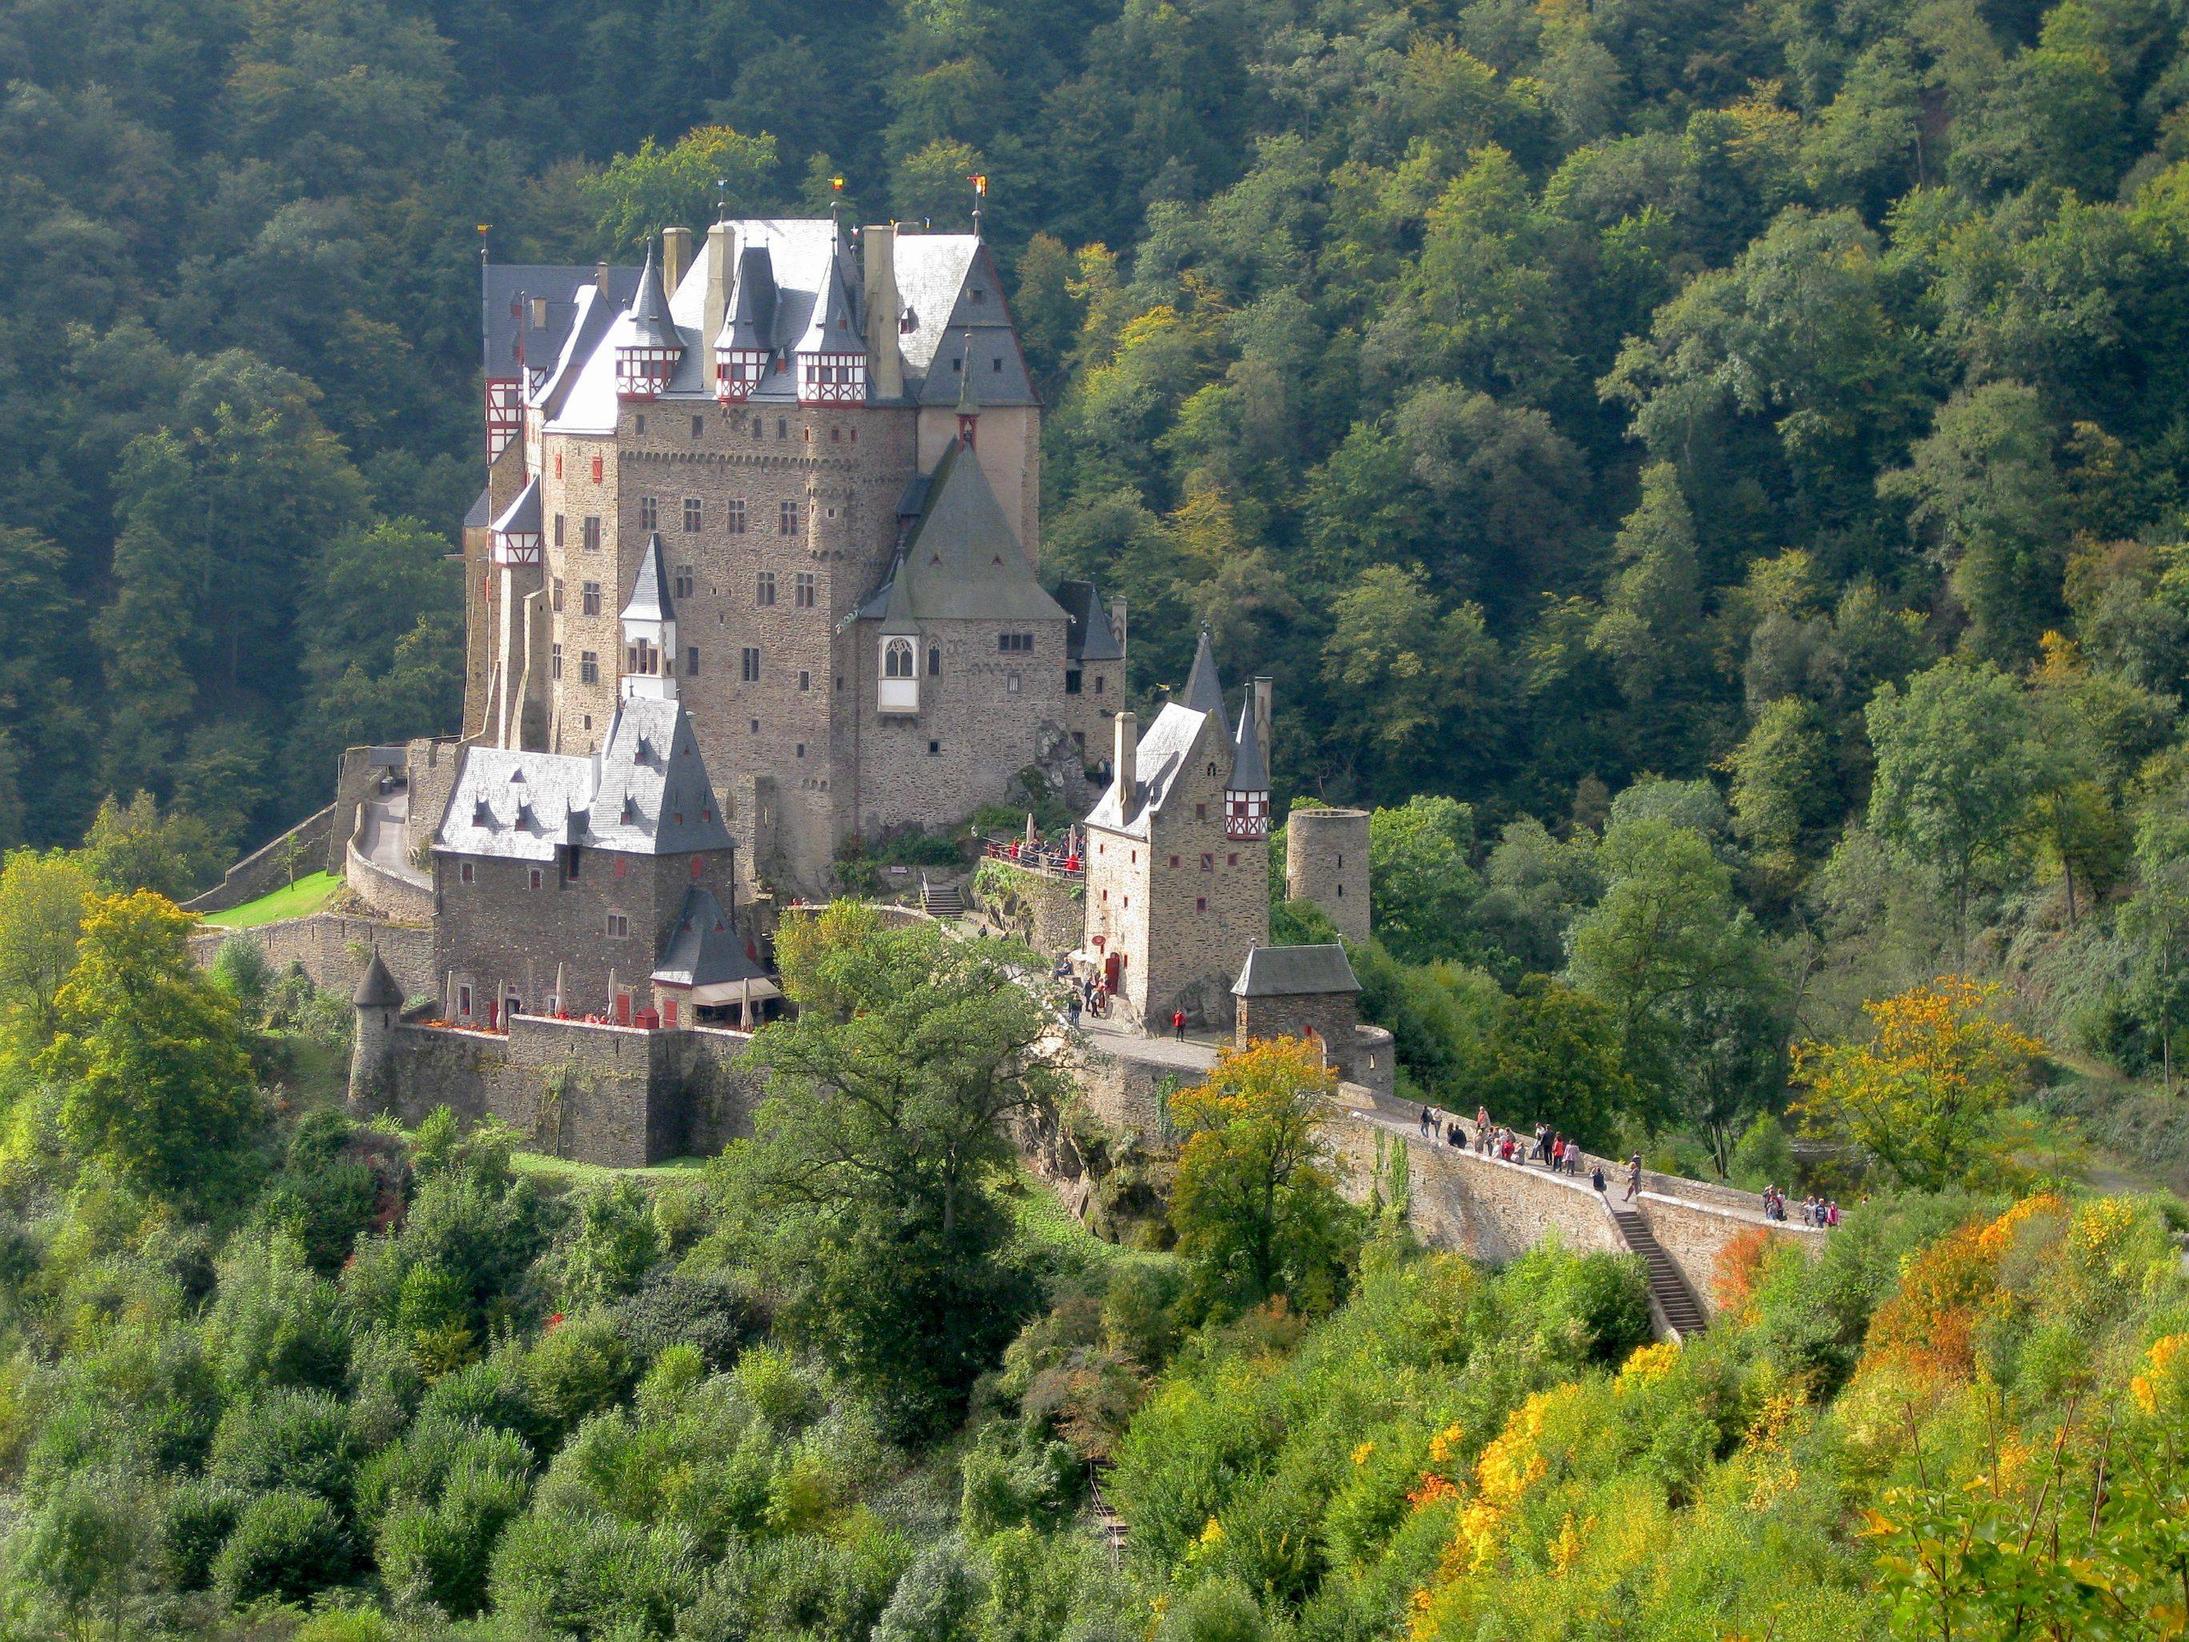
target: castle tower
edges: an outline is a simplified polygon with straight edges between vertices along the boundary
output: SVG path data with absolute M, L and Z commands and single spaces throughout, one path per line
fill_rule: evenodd
M 1364 942 L 1371 933 L 1369 861 L 1371 816 L 1364 810 L 1302 805 L 1291 810 L 1287 826 L 1286 898 L 1308 901 L 1322 909 L 1347 941 Z
M 403 993 L 376 947 L 354 994 L 355 1028 L 349 1076 L 347 1107 L 354 1116 L 371 1116 L 389 1107 L 394 1095 L 393 1066 L 397 1029 L 403 1006 Z
M 650 243 L 632 303 L 611 333 L 617 398 L 625 402 L 647 402 L 659 397 L 669 383 L 684 347 L 670 313 L 668 300 Z
M 624 646 L 624 661 L 621 696 L 625 700 L 643 698 L 667 700 L 675 698 L 676 620 L 661 536 L 658 531 L 651 532 L 631 595 L 620 616 Z

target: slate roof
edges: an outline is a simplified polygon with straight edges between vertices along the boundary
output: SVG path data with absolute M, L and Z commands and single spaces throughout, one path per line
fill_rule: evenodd
M 688 890 L 660 965 L 650 978 L 675 986 L 700 987 L 768 978 L 766 968 L 751 957 L 732 920 L 725 914 L 716 897 L 704 887 L 695 885 Z
M 465 514 L 463 521 L 463 529 L 485 528 L 491 523 L 489 487 L 483 487 Z
M 353 995 L 352 1004 L 358 1008 L 400 1008 L 405 1000 L 402 991 L 375 945 L 367 966 Z
M 1223 688 L 1214 661 L 1210 636 L 1205 627 L 1200 633 L 1195 656 L 1185 689 L 1180 699 L 1183 705 L 1200 712 L 1211 712 L 1221 717 L 1224 712 Z
M 910 627 L 922 621 L 967 620 L 1040 622 L 1066 620 L 1065 610 L 1041 587 L 978 462 L 962 441 L 953 441 L 934 470 L 920 514 L 893 561 L 888 582 L 860 606 L 857 616 Z
M 1292 946 L 1263 946 L 1250 949 L 1240 973 L 1231 990 L 1239 997 L 1270 997 L 1356 993 L 1361 989 L 1342 945 L 1336 943 Z
M 577 289 L 592 286 L 597 269 L 583 265 L 486 264 L 482 280 L 484 352 L 490 376 L 515 377 L 520 359 L 535 373 L 551 369 L 569 336 L 577 314 Z M 621 265 L 607 270 L 611 293 L 619 308 L 628 303 L 637 285 L 639 268 Z M 542 323 L 533 323 L 536 311 Z
M 543 532 L 543 516 L 540 485 L 537 474 L 528 477 L 525 486 L 497 518 L 493 520 L 491 528 L 495 534 L 528 534 L 538 538 Z
M 1133 794 L 1121 795 L 1115 778 L 1085 820 L 1087 825 L 1137 837 L 1146 837 L 1152 817 L 1159 813 L 1213 716 L 1175 702 L 1166 704 L 1138 743 L 1135 759 L 1136 779 Z M 1213 721 L 1219 734 L 1223 733 L 1220 704 Z
M 1268 767 L 1255 710 L 1254 692 L 1251 686 L 1245 693 L 1238 725 L 1233 741 L 1233 765 L 1227 785 L 1228 790 L 1247 793 L 1268 792 L 1270 785 Z
M 623 316 L 629 321 L 628 336 L 619 340 L 651 347 L 683 347 L 683 341 L 670 316 L 670 307 L 650 240 L 637 288 Z
M 1122 660 L 1123 652 L 1117 641 L 1095 582 L 1069 579 L 1059 585 L 1057 597 L 1068 618 L 1067 654 L 1070 659 L 1082 661 Z
M 675 700 L 633 699 L 620 703 L 600 752 L 589 756 L 476 746 L 469 747 L 434 842 L 436 853 L 551 862 L 558 847 L 573 844 L 639 855 L 669 855 L 728 849 L 732 844 L 687 715 Z
M 666 623 L 674 621 L 675 615 L 661 537 L 658 530 L 650 533 L 630 598 L 621 613 L 621 620 Z
M 986 245 L 970 234 L 926 234 L 900 228 L 894 239 L 895 282 L 912 329 L 899 332 L 908 403 L 945 407 L 959 403 L 969 373 L 976 403 L 995 408 L 1039 404 L 1004 298 L 1001 276 Z M 764 347 L 780 357 L 823 336 L 830 351 L 863 352 L 865 327 L 874 320 L 862 312 L 864 288 L 859 256 L 828 218 L 812 219 L 743 219 L 729 223 L 738 253 L 724 328 L 741 346 Z M 636 270 L 614 270 L 615 306 L 586 302 L 592 269 L 533 269 L 535 275 L 563 274 L 558 320 L 529 345 L 535 370 L 556 338 L 563 346 L 549 383 L 537 398 L 556 432 L 613 432 L 617 411 L 612 346 L 604 346 L 611 322 L 622 319 L 640 281 Z M 661 397 L 703 399 L 713 395 L 712 353 L 718 338 L 701 336 L 706 299 L 706 257 L 701 254 L 668 297 L 668 310 L 682 352 Z M 751 395 L 755 403 L 792 403 L 796 397 L 796 371 L 769 368 Z

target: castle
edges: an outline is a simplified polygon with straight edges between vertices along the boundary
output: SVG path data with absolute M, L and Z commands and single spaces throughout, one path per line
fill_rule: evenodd
M 767 948 L 780 907 L 832 891 L 845 846 L 913 827 L 952 836 L 976 810 L 1045 788 L 1085 821 L 1048 869 L 1071 904 L 1040 945 L 1106 994 L 1124 1025 L 1313 1035 L 1347 1074 L 1389 1087 L 1389 1035 L 1355 1025 L 1356 982 L 1340 948 L 1269 949 L 1272 680 L 1254 677 L 1228 698 L 1206 632 L 1185 685 L 1144 727 L 1127 704 L 1127 611 L 1084 580 L 1045 589 L 1039 575 L 1039 409 L 990 253 L 977 235 L 844 228 L 830 220 L 742 220 L 665 233 L 638 268 L 486 267 L 483 278 L 485 487 L 465 522 L 467 641 L 464 725 L 458 741 L 353 753 L 337 803 L 351 885 L 396 898 L 430 937 L 430 957 L 371 961 L 358 985 L 352 1103 L 414 1115 L 444 1099 L 469 1116 L 492 1110 L 593 1161 L 627 1163 L 715 1145 L 746 1119 L 736 1052 L 776 995 Z M 1287 886 L 1365 930 L 1367 816 L 1331 810 L 1293 837 Z

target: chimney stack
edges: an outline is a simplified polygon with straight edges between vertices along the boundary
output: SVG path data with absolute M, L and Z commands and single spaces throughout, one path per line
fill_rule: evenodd
M 1120 820 L 1129 819 L 1133 812 L 1136 784 L 1137 716 L 1129 710 L 1120 710 L 1114 718 L 1114 749 L 1113 766 L 1119 798 Z
M 894 259 L 895 225 L 866 226 L 861 236 L 863 257 L 865 321 L 872 358 L 872 391 L 876 399 L 895 400 L 904 397 L 900 328 L 903 306 L 895 278 Z
M 1257 675 L 1251 679 L 1254 719 L 1265 757 L 1269 757 L 1273 685 L 1273 679 L 1266 675 Z
M 687 227 L 669 227 L 662 231 L 662 270 L 665 293 L 673 297 L 691 261 L 691 233 Z
M 702 254 L 705 266 L 704 298 L 700 346 L 710 351 L 717 345 L 725 319 L 736 256 L 733 228 L 726 222 L 717 222 L 709 229 Z M 712 363 L 708 368 L 711 381 Z
M 1114 597 L 1110 603 L 1109 618 L 1114 638 L 1121 653 L 1128 652 L 1127 601 L 1121 597 Z
M 594 279 L 595 288 L 602 299 L 613 300 L 613 291 L 609 263 L 605 260 L 597 262 Z

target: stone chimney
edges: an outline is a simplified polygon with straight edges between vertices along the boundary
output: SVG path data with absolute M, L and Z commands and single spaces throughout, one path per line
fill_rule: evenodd
M 894 274 L 895 225 L 865 226 L 862 235 L 865 321 L 872 360 L 871 390 L 876 399 L 895 400 L 904 396 L 900 327 L 903 305 Z
M 1119 796 L 1120 820 L 1128 819 L 1133 811 L 1136 785 L 1137 719 L 1133 712 L 1126 710 L 1117 712 L 1114 721 L 1114 747 L 1113 768 Z
M 604 299 L 613 300 L 613 294 L 610 265 L 607 261 L 603 260 L 596 263 L 594 282 L 598 294 Z
M 662 231 L 663 270 L 664 291 L 673 297 L 691 261 L 691 231 L 683 227 L 670 227 Z
M 1128 653 L 1128 641 L 1127 601 L 1121 597 L 1116 597 L 1110 602 L 1109 619 L 1114 638 L 1121 653 Z
M 1272 707 L 1273 679 L 1266 675 L 1256 675 L 1250 681 L 1255 723 L 1265 758 L 1269 757 Z
M 705 273 L 704 298 L 700 344 L 703 349 L 711 350 L 716 346 L 725 318 L 736 256 L 734 229 L 726 222 L 717 222 L 709 230 L 702 253 Z M 708 380 L 712 380 L 712 356 L 709 352 Z

